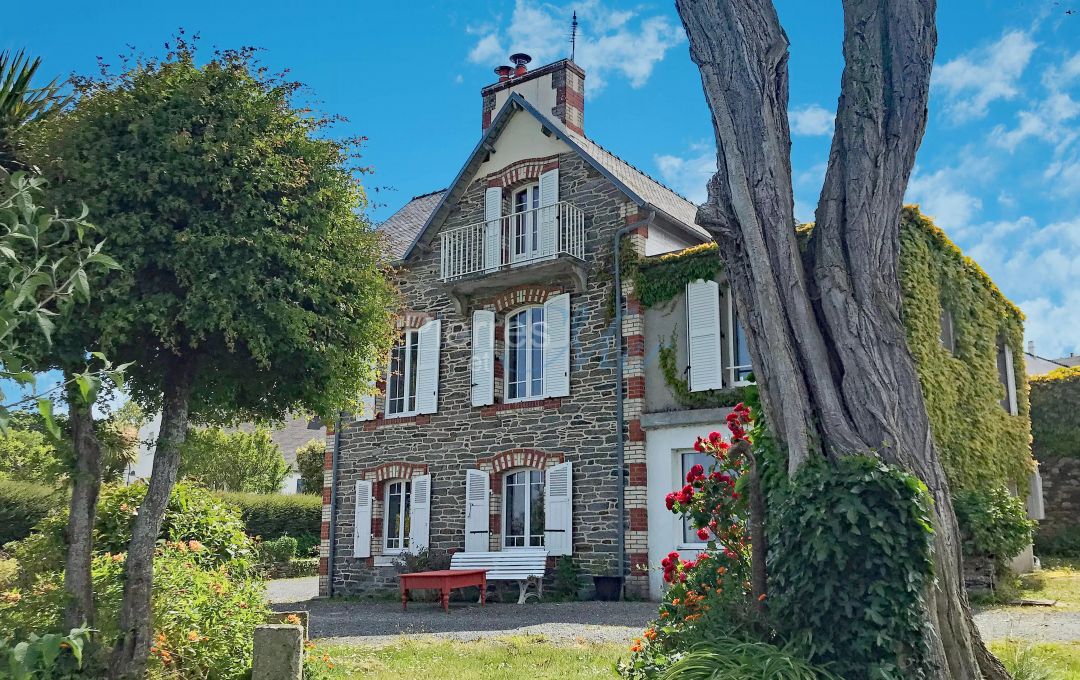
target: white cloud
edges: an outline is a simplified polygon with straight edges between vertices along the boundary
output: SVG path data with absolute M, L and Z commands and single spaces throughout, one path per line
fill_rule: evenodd
M 917 166 L 909 180 L 905 201 L 919 204 L 923 213 L 931 216 L 940 227 L 959 237 L 964 235 L 983 207 L 982 199 L 973 193 L 972 184 L 979 179 L 985 179 L 988 173 L 994 171 L 989 159 L 965 155 L 960 164 L 927 172 Z
M 1076 126 L 1069 122 L 1080 116 L 1080 104 L 1071 98 L 1067 93 L 1053 92 L 1030 109 L 1018 113 L 1018 121 L 1015 127 L 1008 129 L 1003 125 L 996 125 L 990 135 L 991 142 L 1012 152 L 1023 142 L 1029 139 L 1038 139 L 1056 145 L 1061 151 L 1077 139 Z
M 834 129 L 835 121 L 835 113 L 816 104 L 812 104 L 794 109 L 789 111 L 789 120 L 792 133 L 797 135 L 816 136 L 831 135 Z
M 1067 290 L 1059 304 L 1046 297 L 1038 297 L 1022 301 L 1018 304 L 1026 316 L 1025 327 L 1025 335 L 1028 340 L 1034 341 L 1038 355 L 1053 358 L 1065 356 L 1072 352 L 1080 352 L 1080 315 L 1076 314 L 1077 307 L 1080 303 L 1080 290 Z
M 935 68 L 932 81 L 934 88 L 945 95 L 944 110 L 956 123 L 985 116 L 991 103 L 1000 99 L 1012 99 L 1020 93 L 1017 83 L 1030 61 L 1037 44 L 1026 31 L 1013 30 L 1006 33 L 995 43 L 968 52 Z
M 655 65 L 664 59 L 669 49 L 686 41 L 683 28 L 666 16 L 642 17 L 638 10 L 616 10 L 597 0 L 587 0 L 575 4 L 561 5 L 531 0 L 516 0 L 508 26 L 468 31 L 480 36 L 468 56 L 469 61 L 493 67 L 505 62 L 510 53 L 524 52 L 532 56 L 535 66 L 569 56 L 568 19 L 576 9 L 580 23 L 574 60 L 587 71 L 587 96 L 599 92 L 613 75 L 624 77 L 634 89 L 643 86 L 651 76 Z
M 696 204 L 702 204 L 707 198 L 707 183 L 717 171 L 715 152 L 710 145 L 700 144 L 694 146 L 686 157 L 671 155 L 656 155 L 654 160 L 664 183 Z
M 1080 51 L 1066 58 L 1065 58 L 1060 66 L 1051 66 L 1044 72 L 1042 80 L 1045 87 L 1051 90 L 1056 90 L 1069 85 L 1074 81 L 1080 80 Z

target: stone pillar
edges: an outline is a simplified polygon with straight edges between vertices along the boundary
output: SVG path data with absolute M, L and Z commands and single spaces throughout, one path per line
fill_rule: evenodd
M 257 626 L 254 633 L 252 680 L 302 680 L 303 640 L 303 627 L 295 624 L 267 624 Z

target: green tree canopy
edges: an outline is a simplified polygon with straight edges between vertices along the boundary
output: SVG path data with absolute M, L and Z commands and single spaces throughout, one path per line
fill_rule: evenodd
M 227 432 L 219 428 L 196 429 L 189 432 L 181 453 L 180 476 L 196 480 L 213 490 L 259 493 L 278 493 L 290 469 L 277 444 L 273 442 L 268 429 L 261 427 L 251 432 L 237 431 Z
M 326 443 L 322 438 L 313 439 L 299 447 L 296 451 L 296 466 L 301 478 L 301 489 L 303 493 L 321 493 L 324 479 L 324 462 L 326 450 Z

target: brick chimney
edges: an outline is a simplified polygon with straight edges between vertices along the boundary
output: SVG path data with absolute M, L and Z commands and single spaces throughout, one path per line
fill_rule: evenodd
M 485 132 L 493 119 L 512 93 L 516 92 L 541 113 L 576 133 L 583 135 L 584 83 L 585 74 L 582 68 L 568 58 L 529 71 L 527 66 L 531 59 L 527 54 L 518 53 L 509 57 L 514 66 L 500 66 L 495 69 L 499 81 L 482 88 L 482 127 Z

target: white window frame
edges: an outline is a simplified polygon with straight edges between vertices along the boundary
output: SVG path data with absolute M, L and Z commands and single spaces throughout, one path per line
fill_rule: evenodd
M 672 449 L 672 456 L 673 478 L 679 482 L 673 487 L 680 489 L 686 484 L 686 477 L 687 471 L 684 467 L 684 455 L 709 455 L 698 452 L 691 448 Z M 708 542 L 697 541 L 689 542 L 685 540 L 687 532 L 688 520 L 685 516 L 676 517 L 676 528 L 678 532 L 678 538 L 676 545 L 676 550 L 705 550 Z
M 517 308 L 511 313 L 506 316 L 504 335 L 504 394 L 506 403 L 538 400 L 545 397 L 547 387 L 544 373 L 544 369 L 547 359 L 545 355 L 548 342 L 547 331 L 547 311 L 543 305 L 530 305 Z M 526 359 L 525 376 L 526 395 L 511 397 L 511 379 L 510 363 L 512 352 L 516 349 L 511 345 L 510 338 L 512 319 L 518 315 L 523 313 L 527 315 L 526 332 L 525 336 L 526 348 L 525 355 Z M 533 393 L 532 389 L 534 372 L 533 368 L 534 338 L 535 334 L 532 329 L 531 312 L 535 309 L 540 309 L 544 315 L 542 332 L 539 334 L 543 342 L 540 353 L 541 363 L 539 368 L 540 388 L 539 393 Z
M 510 204 L 511 226 L 509 235 L 510 241 L 510 259 L 512 263 L 522 263 L 532 261 L 540 257 L 541 239 L 538 209 L 540 208 L 540 187 L 538 181 L 515 188 L 511 191 Z M 519 220 L 523 220 L 524 224 L 523 241 L 523 252 L 517 252 L 518 241 L 516 231 L 519 225 Z M 526 198 L 524 211 L 518 211 L 518 197 L 524 193 Z
M 409 549 L 409 537 L 408 524 L 410 520 L 412 492 L 410 479 L 394 479 L 383 482 L 383 488 L 382 551 L 384 555 L 399 555 L 407 553 Z M 400 518 L 398 524 L 398 540 L 402 544 L 398 547 L 390 547 L 388 543 L 390 518 L 389 513 L 391 490 L 397 484 L 402 485 L 400 494 L 402 498 Z
M 393 377 L 393 356 L 397 349 L 397 342 L 392 349 L 390 358 L 387 364 L 386 379 L 385 410 L 385 418 L 409 417 L 418 414 L 417 406 L 418 402 L 417 395 L 410 393 L 409 377 L 411 372 L 417 376 L 413 389 L 419 387 L 419 329 L 414 328 L 402 329 L 401 338 L 405 348 L 405 368 L 403 384 L 404 395 L 401 402 L 406 408 L 401 411 L 392 411 L 393 400 L 391 396 L 391 388 Z M 410 350 L 410 340 L 416 350 L 416 365 L 413 364 L 413 356 Z M 411 398 L 414 408 L 407 408 Z
M 753 368 L 751 364 L 743 365 L 736 365 L 737 358 L 736 347 L 737 330 L 736 325 L 737 319 L 734 298 L 729 285 L 725 295 L 727 303 L 727 313 L 725 323 L 725 328 L 727 339 L 728 366 L 727 371 L 727 387 L 736 387 L 752 385 L 754 381 L 738 378 L 739 372 L 745 369 L 752 373 Z
M 539 484 L 542 493 L 546 498 L 546 470 L 537 468 L 522 467 L 505 471 L 502 476 L 501 529 L 499 542 L 500 550 L 533 550 L 546 548 L 546 525 L 540 533 L 541 545 L 537 546 L 528 545 L 532 536 L 533 525 L 532 527 L 533 517 L 531 501 L 532 472 L 539 472 L 541 476 Z M 509 508 L 507 489 L 510 477 L 516 474 L 530 472 L 528 486 L 530 502 L 525 520 L 524 546 L 511 546 L 507 545 L 508 534 L 507 529 L 508 512 Z

